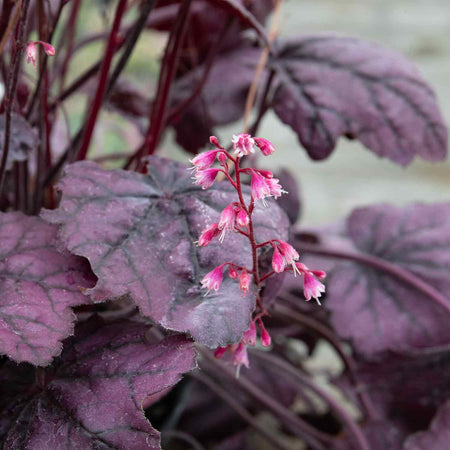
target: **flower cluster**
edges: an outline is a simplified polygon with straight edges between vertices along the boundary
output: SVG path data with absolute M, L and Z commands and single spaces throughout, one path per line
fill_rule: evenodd
M 266 206 L 265 198 L 278 198 L 285 192 L 272 172 L 255 168 L 241 168 L 239 164 L 241 158 L 255 152 L 256 146 L 265 157 L 274 153 L 274 146 L 268 140 L 251 136 L 247 134 L 240 134 L 232 137 L 233 154 L 221 146 L 217 137 L 212 136 L 209 141 L 216 148 L 197 155 L 191 160 L 194 183 L 206 189 L 212 186 L 219 174 L 229 181 L 236 191 L 238 199 L 225 207 L 221 214 L 219 221 L 210 225 L 202 231 L 197 243 L 201 247 L 207 246 L 216 238 L 222 243 L 228 232 L 237 232 L 247 237 L 252 248 L 253 268 L 242 267 L 232 262 L 226 262 L 215 268 L 203 277 L 201 283 L 207 294 L 211 291 L 218 291 L 223 281 L 224 269 L 228 268 L 228 276 L 232 279 L 237 279 L 244 296 L 249 292 L 252 282 L 255 288 L 257 304 L 257 310 L 249 328 L 238 343 L 218 348 L 215 353 L 216 358 L 228 353 L 232 354 L 232 362 L 239 367 L 244 364 L 248 368 L 247 347 L 256 345 L 256 323 L 260 329 L 260 338 L 263 346 L 270 346 L 271 339 L 261 319 L 268 314 L 263 305 L 260 296 L 260 289 L 264 281 L 272 275 L 283 272 L 292 272 L 294 276 L 299 275 L 303 280 L 304 296 L 308 302 L 312 297 L 320 304 L 319 298 L 325 290 L 324 284 L 317 280 L 325 278 L 325 272 L 310 269 L 299 261 L 299 254 L 289 243 L 276 239 L 261 243 L 256 243 L 253 227 L 252 216 L 256 202 L 260 200 Z M 258 254 L 259 249 L 270 246 L 273 250 L 272 271 L 261 275 L 259 271 Z M 249 204 L 245 203 L 242 188 L 241 179 L 244 175 L 250 178 L 251 196 Z M 213 167 L 216 161 L 220 167 Z M 234 167 L 234 173 L 230 168 Z

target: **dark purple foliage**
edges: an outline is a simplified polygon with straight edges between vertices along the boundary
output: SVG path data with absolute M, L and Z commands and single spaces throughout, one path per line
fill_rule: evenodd
M 88 291 L 97 301 L 129 295 L 144 314 L 167 328 L 191 333 L 195 339 L 213 348 L 237 341 L 248 327 L 256 296 L 250 293 L 243 297 L 236 281 L 228 279 L 225 271 L 224 282 L 218 292 L 205 296 L 199 284 L 204 275 L 223 262 L 229 261 L 249 267 L 251 263 L 251 256 L 246 239 L 238 235 L 228 235 L 223 244 L 216 242 L 204 248 L 199 248 L 194 244 L 203 229 L 218 220 L 222 209 L 237 198 L 229 183 L 216 183 L 211 189 L 203 190 L 193 185 L 186 166 L 153 156 L 149 161 L 149 176 L 120 170 L 104 171 L 92 162 L 81 162 L 68 167 L 60 185 L 63 195 L 59 210 L 44 212 L 45 219 L 61 225 L 61 238 L 71 253 L 87 257 L 98 280 L 96 286 Z M 275 237 L 286 238 L 288 225 L 287 217 L 275 204 L 271 204 L 271 214 L 267 215 L 264 207 L 257 207 L 254 214 L 257 240 L 262 241 Z
M 146 337 L 148 326 L 130 321 L 124 321 L 108 324 L 94 318 L 79 326 L 75 336 L 66 342 L 61 357 L 55 361 L 54 365 L 39 374 L 39 383 L 30 377 L 30 367 L 23 365 L 15 366 L 7 362 L 0 373 L 2 382 L 0 387 L 2 410 L 0 414 L 0 439 L 5 448 L 16 450 L 26 448 L 32 450 L 53 449 L 96 448 L 100 449 L 113 448 L 121 449 L 140 448 L 159 449 L 159 433 L 150 426 L 143 414 L 143 403 L 178 382 L 182 374 L 193 369 L 195 353 L 192 343 L 181 336 L 173 336 L 155 344 L 148 343 Z M 17 384 L 21 389 L 14 391 Z
M 391 423 L 405 435 L 427 426 L 441 404 L 443 399 L 450 398 L 450 387 L 448 382 L 450 375 L 450 347 L 422 350 L 404 354 L 394 353 L 383 354 L 373 362 L 358 361 L 357 375 L 362 389 L 370 395 L 378 416 Z M 348 387 L 344 388 L 348 391 Z
M 447 152 L 447 133 L 445 124 L 440 114 L 433 91 L 419 74 L 413 63 L 401 55 L 373 44 L 354 38 L 323 35 L 325 36 L 303 36 L 278 42 L 278 53 L 271 62 L 277 76 L 277 86 L 273 101 L 276 114 L 297 133 L 300 141 L 313 159 L 323 159 L 329 156 L 334 149 L 339 135 L 358 139 L 378 156 L 386 157 L 399 164 L 406 165 L 417 155 L 427 160 L 436 161 L 444 159 Z
M 245 106 L 247 93 L 255 74 L 255 69 L 261 54 L 261 50 L 257 48 L 240 47 L 224 54 L 217 58 L 205 83 L 201 93 L 179 117 L 175 118 L 173 125 L 176 131 L 177 142 L 187 151 L 194 153 L 203 148 L 209 141 L 209 137 L 214 134 L 214 127 L 234 122 L 242 117 Z M 188 98 L 200 82 L 205 69 L 203 64 L 180 78 L 174 83 L 172 97 L 172 104 L 176 107 Z M 226 89 L 218 89 L 217 86 L 226 86 Z
M 429 431 L 420 432 L 410 437 L 405 443 L 404 450 L 441 450 L 448 447 L 450 440 L 450 401 L 446 401 L 441 408 L 432 422 Z
M 249 17 L 263 23 L 273 8 L 273 0 L 195 0 L 191 3 L 189 21 L 187 28 L 187 38 L 183 45 L 181 69 L 182 73 L 188 67 L 197 67 L 207 58 L 211 49 L 217 51 L 215 47 L 219 45 L 218 50 L 223 51 L 238 47 L 244 40 L 241 32 L 253 27 Z M 169 31 L 175 22 L 181 1 L 170 1 L 164 2 L 158 2 L 158 7 L 150 17 L 149 26 L 162 31 Z M 218 37 L 225 31 L 219 42 Z
M 5 354 L 17 362 L 27 362 L 37 365 L 46 365 L 61 352 L 61 340 L 72 334 L 75 317 L 70 307 L 92 302 L 82 291 L 95 285 L 95 278 L 84 260 L 56 247 L 56 227 L 45 222 L 37 217 L 28 217 L 18 212 L 0 213 L 0 290 L 2 294 L 0 298 L 0 353 Z
M 424 348 L 448 343 L 450 338 L 449 312 L 430 298 L 387 272 L 366 263 L 340 262 L 336 263 L 328 278 L 327 306 L 332 312 L 331 320 L 339 334 L 344 338 L 351 339 L 356 349 L 369 355 L 388 349 Z M 423 205 L 418 204 L 401 208 L 388 205 L 381 205 L 358 209 L 351 214 L 346 223 L 347 239 L 344 244 L 357 255 L 374 257 L 399 267 L 430 284 L 433 288 L 443 293 L 450 292 L 449 268 L 450 264 L 450 204 Z

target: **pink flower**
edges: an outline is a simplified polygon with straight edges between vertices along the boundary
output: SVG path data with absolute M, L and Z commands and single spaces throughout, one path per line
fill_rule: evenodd
M 285 265 L 291 265 L 293 269 L 294 275 L 297 273 L 300 274 L 299 270 L 297 267 L 295 262 L 299 259 L 299 255 L 297 251 L 289 244 L 283 241 L 278 241 L 279 243 L 279 247 L 278 247 L 281 255 L 284 261 Z
M 219 359 L 222 358 L 226 351 L 227 351 L 228 347 L 219 347 L 215 350 L 214 355 L 214 357 Z
M 268 347 L 271 345 L 271 339 L 270 335 L 267 331 L 262 323 L 263 322 L 260 322 L 261 330 L 261 342 L 263 346 Z
M 242 339 L 242 342 L 247 345 L 251 346 L 255 346 L 256 344 L 256 328 L 255 323 L 256 322 L 252 321 L 248 330 L 244 332 Z
M 265 181 L 269 188 L 270 193 L 270 197 L 271 196 L 275 198 L 280 197 L 282 193 L 287 193 L 286 191 L 281 188 L 283 187 L 279 184 L 279 180 L 275 178 L 267 178 Z
M 32 63 L 33 65 L 36 69 L 36 64 L 37 50 L 36 46 L 34 42 L 29 42 L 26 48 L 26 54 L 27 60 L 26 58 L 27 63 L 33 62 Z
M 275 247 L 274 250 L 272 261 L 272 267 L 275 272 L 280 273 L 284 271 L 285 267 L 285 261 L 283 257 L 281 255 L 277 247 Z
M 193 180 L 194 178 L 194 184 L 201 185 L 202 189 L 206 189 L 212 186 L 219 171 L 219 169 L 213 168 L 209 168 L 202 170 L 198 170 L 194 175 Z
M 249 290 L 251 279 L 247 271 L 244 268 L 241 273 L 239 277 L 239 285 L 240 289 L 243 291 L 244 297 Z
M 236 279 L 238 277 L 238 273 L 236 269 L 233 266 L 229 265 L 229 275 L 231 279 Z
M 36 43 L 38 43 L 42 45 L 46 54 L 49 56 L 53 56 L 55 55 L 55 51 L 54 47 L 50 44 L 42 41 L 36 41 Z
M 230 204 L 222 211 L 220 219 L 218 226 L 221 232 L 219 239 L 222 243 L 225 236 L 226 231 L 230 230 L 232 231 L 234 230 L 236 215 L 235 208 L 234 204 Z
M 244 227 L 248 226 L 249 222 L 249 218 L 247 212 L 243 209 L 241 208 L 237 214 L 236 219 L 237 226 Z
M 212 225 L 203 230 L 199 238 L 198 242 L 198 246 L 207 246 L 212 240 L 214 238 L 218 236 L 220 232 L 219 228 L 217 223 L 213 223 Z
M 273 173 L 271 171 L 259 169 L 256 171 L 265 178 L 273 178 Z
M 215 161 L 218 150 L 211 150 L 199 154 L 189 161 L 192 163 L 194 167 L 192 169 L 195 171 L 203 170 L 209 168 L 214 162 Z
M 233 355 L 232 360 L 233 365 L 235 365 L 239 366 L 243 365 L 248 368 L 249 367 L 249 363 L 247 350 L 247 346 L 243 343 L 239 343 L 239 344 Z
M 270 195 L 270 189 L 267 183 L 265 178 L 256 171 L 252 170 L 251 187 L 252 195 L 255 201 L 262 199 Z
M 254 140 L 256 144 L 260 149 L 264 156 L 268 156 L 272 154 L 275 150 L 274 147 L 271 142 L 263 138 L 254 138 Z
M 36 69 L 36 65 L 37 49 L 36 44 L 38 44 L 42 45 L 45 52 L 48 56 L 54 56 L 55 54 L 55 50 L 53 46 L 46 42 L 41 41 L 37 40 L 39 41 L 32 41 L 28 42 L 26 49 L 27 63 L 33 62 L 32 63 L 33 65 Z
M 209 140 L 211 144 L 218 148 L 221 148 L 218 138 L 215 136 L 210 136 Z
M 223 278 L 223 267 L 224 266 L 220 265 L 210 272 L 204 276 L 202 280 L 201 279 L 202 288 L 206 288 L 208 291 L 213 290 L 218 291 L 222 282 Z
M 235 154 L 239 157 L 250 154 L 255 152 L 254 146 L 255 142 L 251 136 L 247 134 L 239 134 L 237 135 L 233 135 L 232 141 L 234 150 L 235 150 Z
M 303 273 L 304 283 L 304 296 L 308 302 L 312 297 L 316 300 L 319 305 L 321 305 L 319 298 L 324 291 L 325 293 L 325 286 L 320 282 L 312 275 L 310 271 L 306 271 Z

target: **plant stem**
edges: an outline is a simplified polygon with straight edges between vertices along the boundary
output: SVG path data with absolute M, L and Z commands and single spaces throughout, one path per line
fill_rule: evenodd
M 397 265 L 378 257 L 361 253 L 350 252 L 342 250 L 329 248 L 319 245 L 301 243 L 301 249 L 306 253 L 340 259 L 351 260 L 365 265 L 386 273 L 394 277 L 420 292 L 450 313 L 450 300 L 439 292 L 430 284 Z
M 2 156 L 0 166 L 0 198 L 2 197 L 6 172 L 6 167 L 9 150 L 11 127 L 11 118 L 12 108 L 14 100 L 24 45 L 25 31 L 25 27 L 30 0 L 24 0 L 22 6 L 21 14 L 19 22 L 18 40 L 16 42 L 13 59 L 12 67 L 9 74 L 4 100 L 5 110 L 5 122 L 4 139 L 2 149 Z
M 177 117 L 185 111 L 192 102 L 201 92 L 209 76 L 212 67 L 216 57 L 219 51 L 221 43 L 228 31 L 233 20 L 234 19 L 230 18 L 223 27 L 218 36 L 216 42 L 212 46 L 207 58 L 203 72 L 201 78 L 191 94 L 188 98 L 178 105 L 176 105 L 173 109 L 169 111 L 166 121 L 168 125 Z
M 329 328 L 318 321 L 312 318 L 299 313 L 278 303 L 274 303 L 274 311 L 279 314 L 282 318 L 293 321 L 314 331 L 321 337 L 330 343 L 341 358 L 344 363 L 348 373 L 350 380 L 355 387 L 355 391 L 366 416 L 371 420 L 375 420 L 377 416 L 370 399 L 367 394 L 359 389 L 359 383 L 356 374 L 357 370 L 355 361 L 350 356 L 345 353 L 337 336 Z
M 43 61 L 41 58 L 42 63 L 40 66 L 39 76 L 32 96 L 25 116 L 27 120 L 31 117 L 34 107 L 39 96 L 41 85 L 43 81 L 45 73 L 46 75 L 48 58 L 45 54 Z M 57 12 L 55 20 L 53 24 L 51 32 L 48 37 L 47 36 L 40 39 L 50 43 L 52 40 L 55 29 L 60 17 L 63 7 L 65 3 L 61 1 Z M 42 56 L 42 49 L 40 53 Z
M 236 379 L 234 371 L 231 368 L 217 360 L 206 350 L 197 347 L 199 352 L 211 366 L 215 368 L 217 373 L 223 376 L 225 375 L 231 379 L 243 390 L 255 400 L 274 413 L 277 418 L 283 423 L 297 436 L 305 440 L 313 448 L 317 450 L 325 450 L 325 446 L 321 443 L 332 444 L 332 437 L 316 429 L 295 415 L 294 413 L 287 409 L 275 399 L 268 396 L 264 391 L 260 389 L 250 381 L 242 376 Z
M 236 414 L 244 420 L 252 427 L 263 436 L 277 448 L 284 450 L 289 450 L 289 447 L 284 444 L 278 437 L 277 435 L 269 431 L 254 418 L 249 412 L 224 389 L 217 383 L 212 380 L 211 378 L 197 372 L 194 372 L 189 375 L 206 386 L 216 395 L 220 398 L 232 408 Z
M 118 33 L 122 17 L 125 11 L 127 0 L 119 0 L 113 24 L 107 45 L 102 65 L 96 92 L 89 116 L 87 120 L 83 137 L 80 148 L 76 155 L 76 160 L 81 160 L 85 159 L 87 154 L 95 126 L 97 118 L 102 102 L 106 86 L 109 69 L 117 46 L 118 38 Z
M 121 73 L 125 67 L 129 59 L 140 36 L 142 31 L 145 27 L 148 17 L 154 6 L 155 0 L 145 0 L 143 3 L 142 9 L 140 14 L 132 28 L 127 33 L 127 37 L 124 44 L 124 48 L 120 57 L 109 79 L 103 100 L 105 101 L 108 97 Z
M 187 27 L 189 12 L 192 0 L 184 0 L 179 12 L 175 23 L 171 31 L 165 51 L 158 82 L 157 94 L 153 106 L 149 123 L 142 150 L 136 155 L 137 159 L 142 154 L 152 155 L 153 154 L 159 141 L 162 132 L 165 116 L 166 107 L 170 92 L 171 85 L 174 78 L 177 67 L 182 45 Z M 142 170 L 144 166 L 140 160 L 136 169 Z
M 352 434 L 361 450 L 370 450 L 370 448 L 365 437 L 360 428 L 344 409 L 327 393 L 319 387 L 308 377 L 302 374 L 298 371 L 290 364 L 272 354 L 259 351 L 251 352 L 258 358 L 279 369 L 282 374 L 290 376 L 298 381 L 300 386 L 306 386 L 317 395 L 324 400 L 347 427 L 348 431 Z

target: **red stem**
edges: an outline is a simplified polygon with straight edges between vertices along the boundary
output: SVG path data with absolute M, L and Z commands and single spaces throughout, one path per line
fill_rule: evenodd
M 6 165 L 9 151 L 11 127 L 11 118 L 12 108 L 14 100 L 24 45 L 25 27 L 30 0 L 24 0 L 22 6 L 21 16 L 19 20 L 16 45 L 15 46 L 12 67 L 9 74 L 4 100 L 5 110 L 5 124 L 2 157 L 0 165 L 0 198 L 3 192 L 6 170 Z
M 143 153 L 150 155 L 154 153 L 161 135 L 165 118 L 165 113 L 166 107 L 169 97 L 171 85 L 175 75 L 178 64 L 182 44 L 187 27 L 189 11 L 192 0 L 185 0 L 181 7 L 175 24 L 171 31 L 165 52 L 158 83 L 157 95 L 154 102 L 152 110 L 150 123 L 146 135 L 143 147 L 137 156 L 138 157 Z M 146 166 L 140 162 L 138 164 L 138 170 L 141 170 Z
M 333 258 L 351 260 L 361 263 L 387 273 L 405 283 L 425 295 L 439 305 L 450 314 L 450 300 L 439 292 L 430 284 L 401 267 L 375 256 L 344 251 L 311 244 L 302 243 L 301 248 L 304 252 Z
M 100 108 L 102 103 L 103 97 L 106 87 L 108 75 L 111 64 L 118 42 L 118 33 L 122 17 L 125 11 L 127 0 L 119 0 L 119 3 L 117 7 L 113 24 L 109 38 L 100 74 L 99 81 L 93 103 L 87 123 L 86 128 L 77 158 L 77 160 L 82 160 L 86 158 Z

